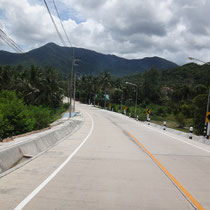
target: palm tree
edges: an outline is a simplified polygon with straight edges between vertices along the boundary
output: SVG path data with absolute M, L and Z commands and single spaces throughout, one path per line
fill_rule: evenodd
M 106 96 L 107 94 L 110 90 L 112 86 L 112 81 L 111 74 L 109 72 L 105 71 L 106 72 L 101 73 L 100 77 L 101 85 L 101 90 L 104 94 L 104 109 L 106 106 L 106 98 L 107 100 Z

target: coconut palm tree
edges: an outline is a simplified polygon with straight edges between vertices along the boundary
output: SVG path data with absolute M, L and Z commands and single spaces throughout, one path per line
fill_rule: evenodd
M 104 109 L 106 106 L 107 94 L 109 93 L 112 86 L 112 78 L 110 73 L 106 71 L 100 74 L 101 90 L 104 94 Z

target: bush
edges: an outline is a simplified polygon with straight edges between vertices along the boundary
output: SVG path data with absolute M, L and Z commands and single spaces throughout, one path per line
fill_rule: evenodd
M 68 109 L 70 104 L 68 103 L 64 103 L 63 106 L 63 107 L 66 111 Z
M 15 92 L 11 91 L 2 91 L 0 94 L 0 138 L 2 139 L 11 136 L 20 134 L 29 131 L 33 130 L 34 125 L 35 121 L 31 116 L 30 111 L 24 103 L 23 100 L 18 98 Z
M 170 114 L 172 113 L 172 109 L 169 107 L 167 107 L 167 113 Z
M 138 118 L 140 121 L 146 121 L 147 119 L 146 114 L 141 112 L 137 112 Z
M 49 126 L 49 125 L 51 121 L 51 110 L 47 108 L 40 106 L 30 106 L 31 113 L 31 117 L 34 118 L 35 122 L 34 125 L 34 129 L 36 130 L 44 128 L 48 126 Z
M 166 112 L 164 108 L 163 107 L 159 107 L 158 109 L 157 107 L 157 110 L 156 114 L 160 116 L 165 117 L 166 116 Z
M 185 127 L 185 118 L 183 114 L 184 113 L 179 112 L 181 113 L 178 113 L 175 117 L 175 119 L 177 123 L 179 128 L 181 128 Z
M 191 111 L 191 109 L 189 105 L 185 104 L 184 104 L 180 106 L 180 109 L 182 113 L 183 113 L 185 117 L 189 117 L 188 118 L 192 116 Z
M 5 91 L 5 90 L 0 93 L 0 140 L 11 136 L 17 135 L 35 130 L 41 129 L 47 127 L 52 121 L 57 119 L 60 118 L 61 113 L 65 111 L 66 109 L 65 110 L 66 105 L 64 105 L 56 109 L 49 108 L 41 106 L 34 106 L 30 105 L 30 106 L 25 105 L 23 100 L 19 98 L 18 97 L 14 91 Z

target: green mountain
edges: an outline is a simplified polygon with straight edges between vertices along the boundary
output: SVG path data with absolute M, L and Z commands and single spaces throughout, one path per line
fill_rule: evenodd
M 4 51 L 0 51 L 0 65 L 16 65 L 20 64 L 26 66 L 33 64 L 41 66 L 51 66 L 54 68 L 58 69 L 65 75 L 69 73 L 71 68 L 73 51 L 73 49 L 75 53 L 75 57 L 80 59 L 77 69 L 81 74 L 91 74 L 93 75 L 98 74 L 104 71 L 108 71 L 116 76 L 122 76 L 142 72 L 151 68 L 154 67 L 160 70 L 170 69 L 178 66 L 174 63 L 159 57 L 148 57 L 141 59 L 127 59 L 118 57 L 114 55 L 107 55 L 103 54 L 93 51 L 85 49 L 79 48 L 62 47 L 53 43 L 49 43 L 39 48 L 35 49 L 23 54 L 12 53 Z

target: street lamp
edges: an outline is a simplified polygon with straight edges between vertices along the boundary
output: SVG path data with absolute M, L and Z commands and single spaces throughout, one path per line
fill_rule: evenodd
M 118 91 L 122 92 L 121 99 L 121 112 L 122 110 L 122 105 L 123 95 L 123 91 L 121 89 L 115 88 L 116 91 Z
M 198 59 L 191 57 L 187 57 L 191 60 L 193 60 L 198 61 L 207 65 L 210 65 L 210 62 L 205 62 L 199 59 Z M 210 132 L 210 123 L 207 123 L 205 119 L 205 124 L 207 127 L 207 133 L 206 134 L 208 139 Z M 206 112 L 207 114 L 209 112 L 209 108 L 210 94 L 210 87 L 209 89 L 208 98 Z
M 137 93 L 138 88 L 139 87 L 135 84 L 129 82 L 125 82 L 126 84 L 136 87 L 136 95 L 135 108 L 135 119 L 137 115 L 136 116 L 137 106 L 137 99 L 138 91 Z
M 198 61 L 205 64 L 210 65 L 210 62 L 205 62 L 199 59 L 191 57 L 188 57 L 188 59 Z

